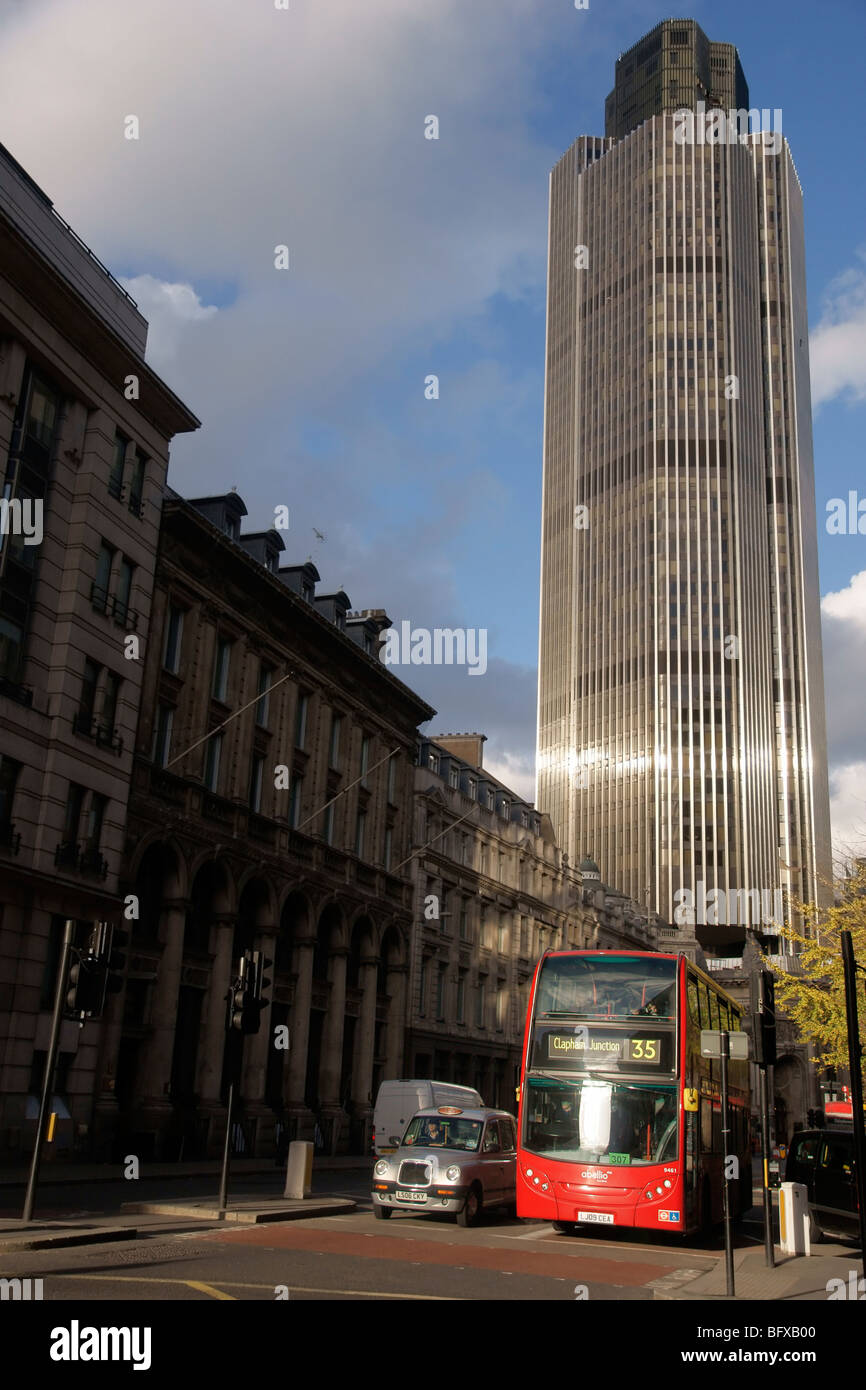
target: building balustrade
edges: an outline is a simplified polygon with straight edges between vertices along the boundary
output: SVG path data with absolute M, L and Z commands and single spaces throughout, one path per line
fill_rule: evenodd
M 54 858 L 55 866 L 59 868 L 71 869 L 81 874 L 106 879 L 108 870 L 107 861 L 97 848 L 90 846 L 79 846 L 75 841 L 62 841 L 56 848 Z
M 26 707 L 32 707 L 33 699 L 33 692 L 32 688 L 15 682 L 5 677 L 0 677 L 0 694 Z
M 21 841 L 21 833 L 17 832 L 13 823 L 7 821 L 0 824 L 0 848 L 9 849 L 16 856 L 19 852 Z
M 79 711 L 73 716 L 72 724 L 73 731 L 81 736 L 89 739 L 95 743 L 97 747 L 104 747 L 120 756 L 123 750 L 123 739 L 118 734 L 117 728 L 101 724 L 86 713 Z

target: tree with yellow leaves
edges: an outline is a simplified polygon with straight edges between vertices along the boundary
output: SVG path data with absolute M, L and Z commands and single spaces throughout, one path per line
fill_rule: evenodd
M 803 973 L 774 969 L 777 1007 L 783 1011 L 802 1039 L 811 1042 L 816 1065 L 847 1070 L 849 1063 L 844 984 L 840 932 L 847 929 L 851 934 L 855 959 L 858 965 L 866 968 L 866 860 L 858 859 L 853 872 L 836 884 L 835 906 L 819 909 L 811 905 L 797 905 L 801 918 L 814 924 L 812 936 L 804 936 L 789 928 L 786 933 L 788 940 L 797 943 L 800 953 L 798 959 Z M 866 1045 L 866 999 L 864 995 L 865 972 L 857 970 L 857 1001 L 861 1041 Z

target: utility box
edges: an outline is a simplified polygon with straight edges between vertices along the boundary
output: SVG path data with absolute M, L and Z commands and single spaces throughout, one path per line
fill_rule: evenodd
M 297 1199 L 307 1198 L 311 1196 L 311 1190 L 314 1144 L 303 1141 L 294 1141 L 289 1146 L 286 1183 L 283 1197 Z
M 810 1218 L 808 1202 L 808 1191 L 805 1185 L 792 1182 L 783 1182 L 780 1189 L 779 1206 L 780 1239 L 782 1251 L 790 1255 L 810 1255 Z

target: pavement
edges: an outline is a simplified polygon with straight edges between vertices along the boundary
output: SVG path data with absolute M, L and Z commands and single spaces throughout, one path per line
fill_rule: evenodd
M 218 1204 L 212 1199 L 166 1199 L 122 1204 L 121 1215 L 88 1213 L 76 1219 L 50 1220 L 36 1218 L 26 1224 L 19 1218 L 0 1217 L 0 1254 L 131 1240 L 138 1237 L 193 1230 L 205 1222 L 251 1225 L 341 1214 L 355 1209 L 356 1203 L 348 1198 L 317 1194 L 302 1200 L 286 1199 L 280 1196 L 230 1197 L 226 1212 L 221 1215 Z M 40 1171 L 40 1185 L 49 1186 L 119 1182 L 118 1165 L 44 1163 Z M 140 1175 L 150 1180 L 178 1180 L 212 1175 L 217 1181 L 221 1170 L 220 1160 L 201 1160 L 184 1163 L 143 1164 Z M 275 1175 L 274 1159 L 232 1159 L 230 1172 L 233 1181 L 264 1173 Z M 316 1171 L 368 1171 L 373 1159 L 357 1156 L 315 1159 Z M 26 1187 L 29 1169 L 0 1169 L 0 1187 Z
M 718 1260 L 713 1269 L 690 1278 L 688 1270 L 679 1270 L 668 1280 L 656 1281 L 653 1286 L 654 1298 L 666 1300 L 722 1302 L 745 1301 L 827 1301 L 831 1288 L 840 1288 L 830 1280 L 841 1280 L 845 1290 L 849 1291 L 851 1271 L 855 1271 L 855 1280 L 863 1274 L 863 1265 L 857 1246 L 824 1242 L 808 1257 L 784 1255 L 777 1245 L 774 1251 L 774 1267 L 767 1267 L 764 1247 L 734 1251 L 734 1296 L 727 1296 L 726 1266 L 723 1258 Z

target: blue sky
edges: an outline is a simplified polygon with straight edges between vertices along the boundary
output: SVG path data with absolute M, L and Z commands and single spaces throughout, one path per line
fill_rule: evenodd
M 825 625 L 830 751 L 837 836 L 852 838 L 866 827 L 866 735 L 856 696 L 866 680 L 866 536 L 828 536 L 823 524 L 827 499 L 866 489 L 862 444 L 866 411 L 866 223 L 862 107 L 866 11 L 860 0 L 778 5 L 592 1 L 584 12 L 563 0 L 296 0 L 282 13 L 268 0 L 154 0 L 136 7 L 94 0 L 0 0 L 0 136 L 85 240 L 129 285 L 151 325 L 148 359 L 203 420 L 203 429 L 173 445 L 171 483 L 189 496 L 238 486 L 248 505 L 250 529 L 269 525 L 276 504 L 290 506 L 289 559 L 315 558 L 326 590 L 344 585 L 355 607 L 380 607 L 417 625 L 487 627 L 490 666 L 483 679 L 452 668 L 410 668 L 408 681 L 440 711 L 433 730 L 477 728 L 488 733 L 487 760 L 499 775 L 530 795 L 533 775 L 543 400 L 547 183 L 550 168 L 578 134 L 603 134 L 603 108 L 616 57 L 663 17 L 694 16 L 711 38 L 737 44 L 755 107 L 779 108 L 805 194 L 820 562 Z M 274 271 L 273 247 L 290 246 L 290 271 Z M 140 117 L 140 140 L 122 138 L 127 114 Z M 423 139 L 424 117 L 439 117 L 440 140 Z M 439 400 L 424 400 L 424 379 L 439 376 Z M 38 54 L 39 99 L 31 97 Z

